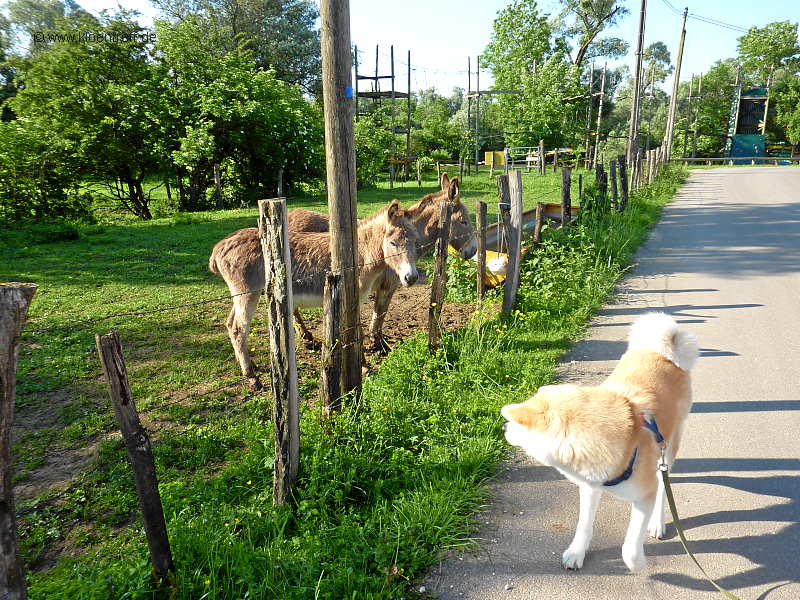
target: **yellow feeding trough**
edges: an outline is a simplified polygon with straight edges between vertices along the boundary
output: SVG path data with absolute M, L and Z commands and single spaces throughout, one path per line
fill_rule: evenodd
M 508 254 L 497 252 L 490 250 L 486 250 L 486 260 L 485 285 L 488 287 L 495 287 L 504 281 L 506 277 L 506 273 L 508 262 Z M 451 246 L 448 248 L 450 255 L 459 256 L 459 252 Z M 472 257 L 472 261 L 477 261 L 477 254 Z

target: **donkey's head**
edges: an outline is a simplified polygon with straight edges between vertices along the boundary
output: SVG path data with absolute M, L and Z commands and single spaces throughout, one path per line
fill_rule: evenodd
M 457 176 L 450 180 L 446 172 L 441 175 L 441 193 L 453 207 L 451 215 L 450 235 L 450 243 L 460 254 L 462 258 L 469 259 L 476 253 L 477 247 L 476 231 L 468 210 L 461 200 L 460 195 L 460 181 Z
M 382 244 L 384 260 L 387 266 L 398 275 L 401 284 L 405 287 L 411 286 L 417 281 L 419 276 L 416 265 L 418 254 L 417 230 L 409 219 L 397 200 L 393 200 L 389 205 L 386 212 L 386 222 Z

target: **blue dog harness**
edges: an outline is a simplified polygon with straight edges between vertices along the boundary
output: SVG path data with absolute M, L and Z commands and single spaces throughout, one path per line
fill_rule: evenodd
M 602 484 L 604 486 L 609 487 L 617 485 L 629 479 L 633 472 L 634 466 L 638 451 L 638 446 L 634 451 L 633 455 L 625 471 L 617 477 Z M 665 440 L 658 427 L 655 419 L 649 420 L 645 418 L 643 422 L 644 426 L 653 433 L 657 444 L 662 444 Z

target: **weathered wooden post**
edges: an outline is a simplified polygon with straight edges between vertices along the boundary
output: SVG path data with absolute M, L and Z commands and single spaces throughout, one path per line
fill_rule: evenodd
M 293 302 L 291 264 L 288 236 L 286 198 L 259 201 L 259 230 L 264 260 L 265 276 L 264 295 L 268 305 L 268 323 L 271 353 L 270 367 L 273 396 L 273 420 L 275 431 L 275 451 L 273 501 L 274 505 L 281 505 L 289 500 L 299 467 L 299 415 L 295 334 L 293 324 Z
M 417 177 L 418 187 L 421 187 L 422 183 L 422 174 L 421 163 L 419 159 L 419 157 L 416 161 L 416 165 Z
M 570 224 L 571 218 L 571 169 L 568 167 L 562 168 L 561 220 L 562 227 L 565 227 Z
M 624 212 L 628 202 L 629 189 L 628 186 L 627 167 L 626 158 L 624 154 L 618 155 L 618 160 L 620 175 L 620 201 L 619 208 L 620 212 Z
M 544 175 L 546 171 L 545 166 L 545 155 L 544 140 L 539 140 L 539 146 L 538 150 L 539 154 L 539 174 Z
M 109 394 L 128 454 L 132 469 L 148 545 L 155 574 L 163 581 L 168 579 L 174 568 L 157 480 L 156 470 L 149 437 L 139 420 L 138 413 L 130 389 L 119 333 L 115 330 L 106 335 L 95 335 L 97 350 L 109 390 Z
M 583 198 L 583 175 L 579 173 L 578 178 L 578 189 L 579 195 L 578 199 L 580 203 L 581 202 Z
M 30 303 L 37 288 L 35 284 L 13 282 L 0 284 L 0 598 L 11 600 L 26 600 L 27 596 L 25 575 L 19 552 L 15 504 L 13 492 L 13 463 L 11 453 L 11 437 L 16 387 L 16 371 L 20 336 Z
M 429 350 L 433 352 L 440 346 L 441 336 L 441 326 L 440 317 L 446 289 L 447 274 L 446 270 L 447 264 L 447 250 L 449 243 L 449 237 L 450 223 L 453 205 L 446 201 L 442 201 L 439 223 L 440 227 L 440 233 L 437 242 L 435 253 L 435 269 L 431 289 L 431 298 L 429 306 L 428 327 Z
M 321 363 L 322 361 L 320 388 L 323 409 L 325 416 L 329 416 L 341 408 L 341 398 L 343 394 L 341 388 L 341 353 L 342 355 L 340 325 L 342 307 L 341 302 L 341 275 L 328 272 L 326 276 L 323 299 L 323 312 L 325 336 L 322 352 Z
M 655 150 L 651 150 L 647 152 L 647 185 L 649 185 L 653 182 L 655 167 Z
M 616 160 L 611 159 L 609 163 L 610 186 L 611 196 L 611 205 L 614 210 L 618 209 L 619 204 L 618 199 L 617 176 Z
M 502 177 L 507 178 L 509 201 L 510 207 L 508 221 L 506 225 L 508 248 L 508 260 L 502 311 L 511 312 L 515 307 L 518 288 L 521 256 L 522 220 L 522 206 L 523 202 L 522 183 L 522 175 L 518 170 L 507 176 L 498 176 L 498 180 Z
M 220 169 L 220 165 L 217 161 L 213 165 L 213 175 L 215 186 L 215 195 L 216 205 L 217 209 L 223 209 L 222 190 Z
M 477 303 L 479 307 L 485 295 L 486 283 L 486 239 L 487 217 L 487 204 L 482 201 L 477 201 L 477 262 Z
M 360 394 L 362 349 L 358 272 L 357 227 L 357 201 L 353 128 L 354 106 L 351 74 L 352 58 L 349 0 L 320 0 L 320 19 L 327 185 L 330 224 L 331 272 L 342 274 L 342 317 L 341 321 L 342 357 L 342 392 Z

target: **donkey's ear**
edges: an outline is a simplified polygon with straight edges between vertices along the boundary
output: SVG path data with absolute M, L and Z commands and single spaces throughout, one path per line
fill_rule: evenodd
M 442 190 L 446 190 L 450 184 L 449 175 L 445 172 L 441 174 L 440 182 L 441 188 Z
M 387 212 L 387 217 L 390 222 L 396 219 L 401 216 L 403 212 L 398 200 L 394 199 L 396 200 L 392 200 L 388 207 Z
M 460 182 L 457 176 L 449 183 L 448 189 L 447 187 L 448 192 L 447 196 L 449 201 L 454 202 L 458 200 L 460 193 Z

